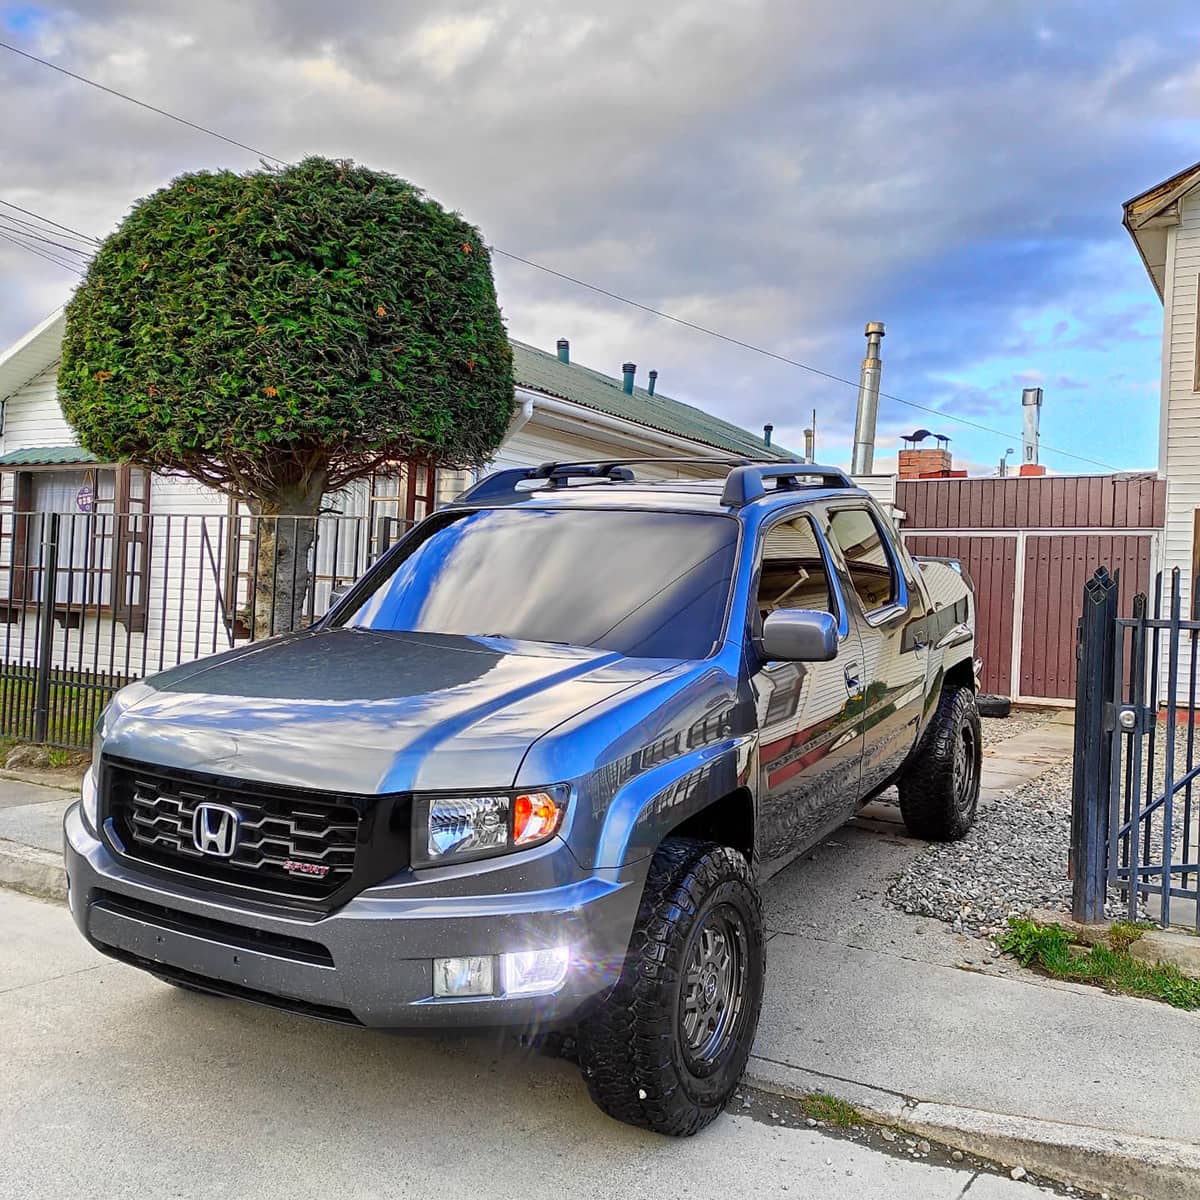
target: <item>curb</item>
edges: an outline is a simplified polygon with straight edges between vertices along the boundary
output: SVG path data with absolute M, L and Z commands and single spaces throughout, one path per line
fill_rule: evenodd
M 1156 1200 L 1198 1200 L 1200 1196 L 1200 1145 L 925 1101 L 751 1055 L 745 1076 L 746 1082 L 763 1090 L 795 1099 L 819 1091 L 853 1104 L 868 1122 L 889 1126 L 1009 1166 L 1017 1166 L 1060 1183 L 1083 1187 L 1119 1200 L 1135 1200 L 1152 1195 Z
M 49 900 L 65 902 L 67 897 L 66 874 L 61 855 L 0 838 L 0 886 Z

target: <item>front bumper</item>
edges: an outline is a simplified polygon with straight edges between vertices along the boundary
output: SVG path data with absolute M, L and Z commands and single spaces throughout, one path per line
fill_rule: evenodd
M 373 1027 L 546 1026 L 567 1021 L 588 1000 L 609 990 L 619 974 L 638 908 L 647 863 L 622 871 L 578 872 L 574 881 L 542 890 L 447 896 L 397 896 L 395 887 L 371 887 L 330 915 L 295 913 L 230 900 L 213 891 L 161 879 L 127 866 L 85 827 L 77 805 L 68 810 L 64 824 L 64 846 L 71 913 L 82 934 L 100 951 L 171 979 L 226 994 Z M 489 954 L 564 945 L 572 947 L 571 968 L 564 986 L 554 995 L 529 997 L 433 998 L 434 957 Z

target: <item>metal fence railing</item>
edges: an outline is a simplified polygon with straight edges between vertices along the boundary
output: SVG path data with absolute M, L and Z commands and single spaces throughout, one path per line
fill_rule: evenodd
M 399 518 L 331 515 L 314 518 L 255 517 L 235 514 L 69 513 L 0 513 L 0 737 L 85 749 L 97 716 L 116 689 L 137 678 L 269 635 L 309 624 L 327 612 L 332 593 L 360 576 L 412 524 Z M 276 549 L 280 543 L 294 542 L 302 552 L 287 558 Z
M 1072 845 L 1076 916 L 1085 921 L 1103 918 L 1106 892 L 1115 890 L 1130 921 L 1149 917 L 1163 924 L 1186 923 L 1200 931 L 1200 747 L 1197 743 L 1196 699 L 1200 680 L 1200 577 L 1195 582 L 1190 613 L 1184 609 L 1179 568 L 1170 573 L 1170 593 L 1165 598 L 1163 574 L 1156 577 L 1153 600 L 1139 592 L 1127 617 L 1118 613 L 1116 582 L 1102 568 L 1086 585 L 1078 638 L 1079 682 L 1076 709 L 1075 796 Z

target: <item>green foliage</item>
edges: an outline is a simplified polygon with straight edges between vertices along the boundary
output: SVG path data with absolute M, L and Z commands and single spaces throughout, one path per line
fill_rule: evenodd
M 69 306 L 58 388 L 65 412 L 86 447 L 103 460 L 131 460 L 154 468 L 179 470 L 244 497 L 278 502 L 281 492 L 330 490 L 388 460 L 422 457 L 443 465 L 478 464 L 499 445 L 512 409 L 511 354 L 495 295 L 489 255 L 479 231 L 402 179 L 345 162 L 313 158 L 283 169 L 186 174 L 140 202 L 101 247 Z
M 847 1102 L 824 1093 L 814 1092 L 803 1097 L 801 1102 L 807 1116 L 843 1128 L 862 1123 L 863 1119 L 855 1107 Z
M 1125 994 L 1157 999 L 1182 1009 L 1200 1009 L 1200 981 L 1184 975 L 1174 965 L 1144 962 L 1131 956 L 1127 947 L 1141 935 L 1143 926 L 1126 923 L 1116 923 L 1109 932 L 1109 945 L 1098 944 L 1086 949 L 1073 946 L 1069 932 L 1057 925 L 1044 926 L 1030 920 L 1010 918 L 1008 931 L 997 940 L 1001 949 L 1013 955 L 1024 966 L 1036 968 L 1055 978 L 1097 984 Z

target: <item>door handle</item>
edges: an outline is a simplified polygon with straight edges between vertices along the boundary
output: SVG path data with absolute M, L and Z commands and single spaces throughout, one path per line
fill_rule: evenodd
M 861 692 L 862 688 L 861 678 L 859 676 L 859 664 L 856 663 L 847 665 L 844 670 L 844 679 L 847 690 L 852 694 L 857 694 Z

